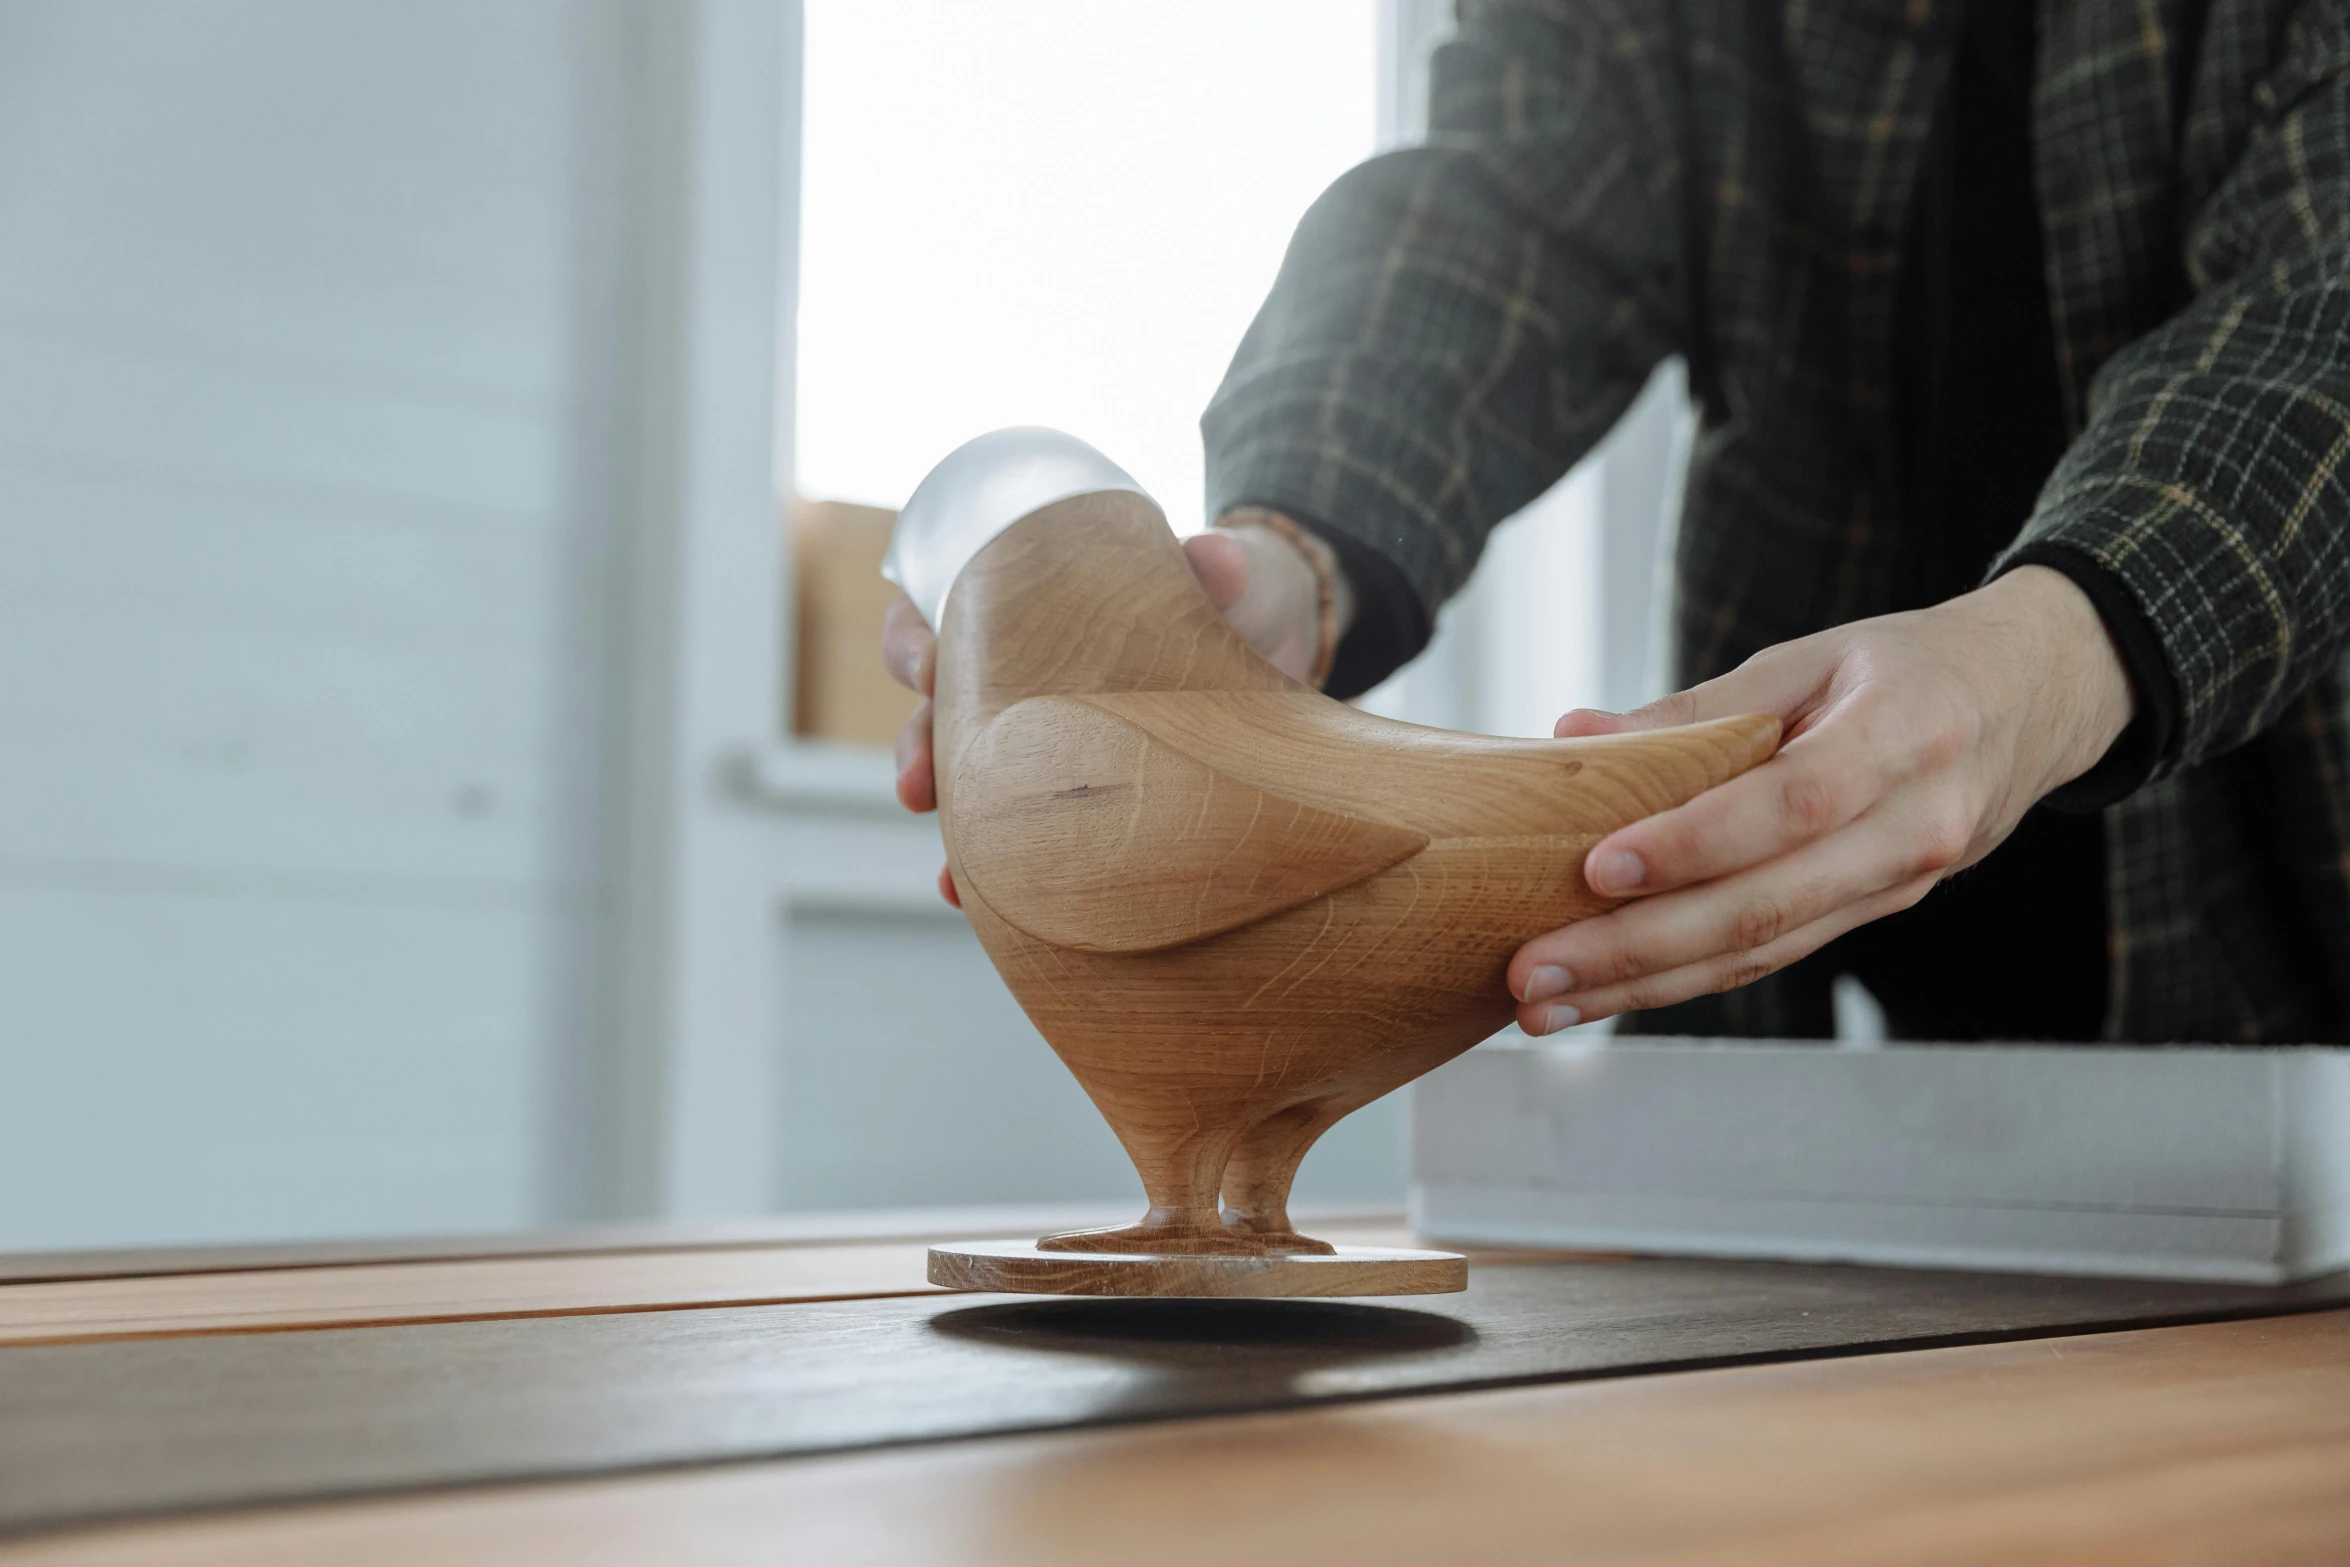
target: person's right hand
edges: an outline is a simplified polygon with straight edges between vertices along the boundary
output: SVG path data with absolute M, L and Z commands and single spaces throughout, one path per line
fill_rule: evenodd
M 1254 650 L 1294 679 L 1308 680 L 1320 650 L 1319 584 L 1315 572 L 1295 545 L 1261 525 L 1208 530 L 1183 541 L 1184 551 L 1209 598 Z M 909 811 L 928 812 L 937 806 L 931 735 L 936 636 L 910 598 L 901 591 L 885 615 L 883 656 L 890 675 L 922 697 L 901 730 L 896 749 L 898 799 Z M 951 904 L 960 905 L 948 871 L 940 869 L 939 892 Z M 1341 633 L 1347 606 L 1341 601 Z

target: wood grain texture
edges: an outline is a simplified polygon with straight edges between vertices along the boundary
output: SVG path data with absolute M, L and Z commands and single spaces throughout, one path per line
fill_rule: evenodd
M 798 1243 L 593 1251 L 570 1255 L 389 1260 L 372 1263 L 0 1284 L 0 1347 L 186 1335 L 700 1308 L 929 1293 L 925 1247 L 919 1239 L 852 1242 L 805 1240 Z M 1335 1221 L 1332 1232 L 1359 1238 L 1369 1248 L 1409 1246 L 1411 1238 L 1399 1222 L 1355 1220 Z M 1559 1253 L 1486 1253 L 1497 1265 L 1527 1258 L 1556 1261 Z M 729 1232 L 732 1226 L 680 1227 L 674 1236 Z M 661 1231 L 642 1226 L 630 1232 L 648 1240 Z M 743 1228 L 789 1229 L 788 1221 Z
M 1577 1379 L 2245 1313 L 2272 1313 L 2350 1298 L 2350 1280 L 2279 1290 L 1755 1264 L 1642 1261 L 1473 1269 L 1469 1291 L 1408 1309 L 1349 1300 L 1090 1300 L 956 1295 L 31 1346 L 0 1350 L 0 1532 L 179 1509 L 540 1478 L 1277 1409 L 1527 1381 Z
M 1428 847 L 1426 835 L 1396 825 L 1331 812 L 1244 782 L 1195 760 L 1118 715 L 1074 698 L 1040 697 L 1014 704 L 981 734 L 964 760 L 965 771 L 988 786 L 964 788 L 954 831 L 963 869 L 992 908 L 1023 934 L 1052 946 L 1097 953 L 1147 952 L 1193 942 L 1270 916 L 1391 867 Z
M 1334 1122 L 1472 1045 L 1509 1021 L 1506 961 L 1527 938 L 1607 907 L 1583 882 L 1581 860 L 1601 835 L 1720 783 L 1773 754 L 1778 721 L 1758 716 L 1638 735 L 1542 742 L 1443 733 L 1358 713 L 1295 684 L 1255 655 L 1212 607 L 1153 503 L 1118 490 L 1060 500 L 1011 525 L 962 568 L 940 618 L 934 727 L 942 829 L 965 911 L 1013 993 L 1110 1122 L 1141 1175 L 1151 1210 L 1137 1226 L 1046 1238 L 1048 1250 L 1244 1255 L 1321 1252 L 1290 1223 L 1286 1202 L 1299 1161 Z
M 1412 1249 L 1341 1246 L 1328 1253 L 1274 1253 L 1262 1255 L 1128 1255 L 1047 1250 L 1032 1242 L 977 1242 L 932 1247 L 927 1274 L 932 1284 L 959 1290 L 1097 1296 L 1176 1298 L 1287 1297 L 1360 1297 L 1454 1293 L 1467 1288 L 1467 1258 L 1457 1253 Z
M 201 1246 L 0 1253 L 0 1288 L 20 1283 L 494 1258 L 866 1243 L 887 1240 L 923 1241 L 1017 1236 L 1049 1224 L 1081 1222 L 1104 1205 L 1087 1203 L 962 1206 L 770 1215 L 727 1220 L 614 1223 L 489 1234 Z M 1316 1206 L 1316 1225 L 1367 1244 L 1409 1244 L 1403 1213 L 1370 1207 Z
M 831 1221 L 811 1226 L 793 1218 L 767 1218 L 689 1223 L 632 1223 L 462 1235 L 0 1253 L 0 1289 L 28 1283 L 89 1279 L 123 1279 L 266 1270 L 276 1271 L 438 1261 L 841 1243 L 883 1239 L 930 1240 L 977 1234 L 1017 1233 L 965 1222 L 959 1226 L 933 1209 L 908 1228 L 888 1224 L 891 1215 L 861 1216 L 853 1229 Z
M 435 1262 L 14 1285 L 0 1288 L 0 1347 L 110 1339 L 745 1305 L 927 1293 L 935 1287 L 925 1279 L 925 1248 L 917 1243 L 893 1243 Z
M 0 1549 L 9 1567 L 270 1567 L 282 1563 L 757 1563 L 799 1561 L 1043 1566 L 1100 1561 L 1104 1538 L 1134 1567 L 1293 1567 L 1304 1562 L 1550 1564 L 1566 1560 L 1644 1567 L 1874 1567 L 1881 1563 L 2340 1563 L 2350 1543 L 2350 1312 L 1492 1392 L 1102 1432 L 1050 1435 L 619 1479 L 277 1511 L 96 1531 Z

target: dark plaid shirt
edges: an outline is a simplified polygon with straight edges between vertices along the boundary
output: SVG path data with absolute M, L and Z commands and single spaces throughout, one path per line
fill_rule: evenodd
M 1463 0 L 1459 35 L 1435 57 L 1430 140 L 1351 171 L 1311 211 L 1206 420 L 1211 510 L 1256 503 L 1295 512 L 1392 562 L 1429 608 L 1464 583 L 1491 527 L 1538 495 L 1607 431 L 1663 357 L 1684 355 L 1703 414 L 1680 532 L 1675 617 L 1682 678 L 1707 679 L 1765 646 L 1896 606 L 1917 542 L 1897 517 L 1892 458 L 1891 339 L 1904 220 L 1962 11 L 1951 0 Z M 2056 348 L 2072 441 L 2017 544 L 2078 550 L 2119 580 L 2157 636 L 2178 696 L 2175 721 L 2149 781 L 2107 811 L 2111 1039 L 2341 1041 L 2350 1029 L 2350 474 L 2350 0 L 2048 0 L 2040 19 L 2035 164 Z M 1768 1007 L 1739 993 L 1720 1005 L 1726 1031 L 1769 1029 Z

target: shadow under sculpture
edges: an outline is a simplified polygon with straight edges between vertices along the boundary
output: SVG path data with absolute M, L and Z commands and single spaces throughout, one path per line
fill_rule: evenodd
M 887 567 L 938 633 L 933 746 L 941 826 L 953 880 L 973 927 L 1013 994 L 1107 1119 L 1137 1168 L 1151 1206 L 1138 1223 L 1023 1242 L 934 1248 L 929 1277 L 950 1287 L 1035 1293 L 1266 1296 L 1436 1293 L 1463 1288 L 1466 1264 L 1452 1253 L 1333 1246 L 1297 1233 L 1285 1211 L 1292 1179 L 1307 1150 L 1337 1120 L 1488 1037 L 1512 1018 L 1504 969 L 1527 938 L 1610 907 L 1581 876 L 1590 846 L 1625 823 L 1674 806 L 1768 758 L 1779 740 L 1776 719 L 1751 716 L 1649 733 L 1575 740 L 1502 739 L 1429 729 L 1364 714 L 1287 678 L 1246 646 L 1206 597 L 1159 508 L 1126 474 L 1081 442 L 1051 431 L 1018 428 L 968 442 L 931 472 L 901 514 Z

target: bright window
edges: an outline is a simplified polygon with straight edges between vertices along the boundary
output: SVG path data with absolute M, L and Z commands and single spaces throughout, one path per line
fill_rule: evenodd
M 1360 0 L 807 0 L 796 461 L 800 493 L 896 507 L 933 462 L 967 437 L 1007 424 L 1042 423 L 1081 435 L 1134 474 L 1185 532 L 1203 523 L 1199 416 L 1272 279 L 1297 219 L 1330 181 L 1374 148 L 1378 5 Z

